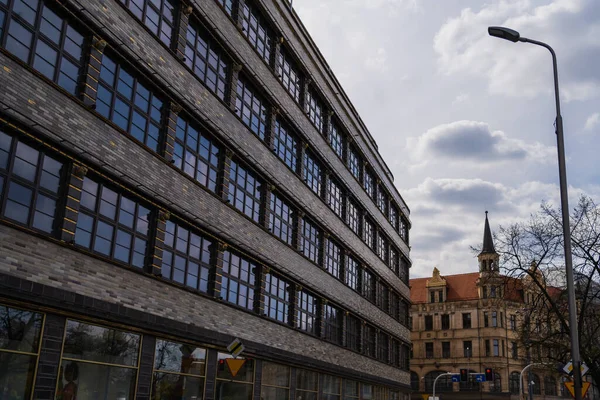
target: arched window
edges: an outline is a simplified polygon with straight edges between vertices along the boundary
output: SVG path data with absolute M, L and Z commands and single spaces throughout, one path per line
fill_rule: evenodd
M 532 387 L 532 391 L 534 395 L 539 395 L 541 394 L 541 390 L 540 379 L 538 375 L 534 373 L 531 373 L 531 379 L 529 383 Z
M 544 380 L 544 391 L 545 395 L 557 396 L 557 387 L 556 380 L 554 377 L 550 376 L 546 376 Z
M 474 376 L 470 374 L 473 374 L 477 372 L 473 370 L 469 370 L 469 378 L 467 382 L 460 382 L 460 391 L 478 391 L 480 390 L 480 386 L 479 382 L 476 381 Z
M 502 388 L 501 375 L 498 373 L 494 373 L 494 381 L 492 382 L 490 382 L 489 389 L 490 387 L 490 392 L 502 392 Z
M 520 381 L 520 373 L 518 372 L 513 372 L 510 374 L 509 381 L 509 389 L 511 394 L 519 394 L 520 384 L 519 379 Z
M 445 376 L 437 380 L 436 386 L 436 392 L 450 392 L 453 390 L 451 378 L 450 376 Z M 425 375 L 425 391 L 429 393 L 433 392 L 433 384 L 436 378 L 441 374 L 446 373 L 443 371 L 431 371 Z
M 410 372 L 411 382 L 411 389 L 415 391 L 419 391 L 419 378 L 418 374 L 412 371 Z

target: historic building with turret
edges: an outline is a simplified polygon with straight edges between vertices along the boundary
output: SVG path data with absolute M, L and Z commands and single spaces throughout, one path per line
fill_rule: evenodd
M 460 369 L 467 369 L 471 374 L 484 373 L 487 368 L 493 369 L 493 380 L 479 383 L 472 374 L 467 382 L 453 383 L 450 377 L 442 377 L 437 382 L 436 393 L 444 393 L 445 399 L 496 398 L 517 397 L 519 392 L 519 375 L 529 357 L 544 356 L 537 348 L 529 352 L 521 336 L 523 323 L 533 317 L 525 315 L 527 298 L 533 295 L 526 278 L 522 280 L 509 277 L 500 273 L 500 256 L 495 249 L 486 211 L 482 248 L 477 257 L 479 266 L 477 272 L 452 275 L 443 275 L 437 267 L 430 278 L 410 279 L 412 307 L 410 321 L 413 347 L 411 354 L 411 384 L 414 391 L 413 398 L 421 398 L 421 394 L 427 393 L 431 395 L 435 378 L 445 372 L 459 373 Z M 560 381 L 556 375 L 545 370 L 534 370 L 530 378 L 534 397 L 551 398 L 561 393 Z M 537 273 L 536 266 L 532 265 L 533 273 Z

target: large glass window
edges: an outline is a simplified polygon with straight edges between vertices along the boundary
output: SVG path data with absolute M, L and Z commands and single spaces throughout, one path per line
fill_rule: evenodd
M 57 398 L 73 398 L 90 399 L 95 398 L 110 399 L 123 398 L 130 399 L 134 398 L 138 364 L 138 358 L 140 342 L 140 335 L 124 331 L 68 320 L 66 327 L 66 332 L 57 388 Z
M 75 232 L 75 244 L 81 246 L 118 261 L 140 268 L 144 268 L 149 235 L 148 223 L 150 218 L 150 210 L 138 202 L 86 176 L 83 181 L 83 187 L 81 193 L 80 209 Z
M 303 218 L 301 222 L 302 224 L 301 229 L 300 248 L 303 255 L 308 258 L 315 263 L 318 263 L 319 257 L 319 251 L 322 231 L 306 218 Z
M 233 4 L 233 0 L 217 0 L 217 2 L 221 5 L 228 15 L 232 16 Z
M 363 235 L 364 233 L 363 239 L 367 246 L 374 250 L 375 246 L 375 227 L 373 223 L 367 219 L 365 217 L 364 224 L 364 230 Z
M 389 263 L 387 258 L 389 254 L 389 243 L 388 241 L 381 232 L 377 235 L 377 254 L 381 260 L 385 262 L 385 263 Z
M 236 208 L 255 221 L 259 222 L 261 192 L 262 182 L 256 178 L 253 174 L 243 167 L 237 162 L 232 160 L 230 164 L 229 189 L 228 201 Z
M 163 277 L 203 292 L 208 292 L 208 286 L 209 274 L 211 267 L 211 253 L 212 241 L 179 224 L 172 221 L 167 221 L 166 225 L 162 267 L 161 271 Z
M 284 365 L 267 362 L 262 362 L 262 377 L 261 400 L 285 400 L 289 398 L 290 378 L 290 367 Z
M 329 130 L 329 143 L 332 148 L 337 155 L 341 158 L 343 158 L 344 139 L 341 131 L 338 127 L 334 120 L 332 119 Z
M 322 390 L 323 394 L 322 396 L 322 400 L 339 400 L 341 397 L 341 378 L 335 376 L 327 375 L 323 375 L 323 386 Z
M 4 218 L 25 226 L 50 234 L 54 232 L 56 228 L 57 203 L 60 197 L 63 171 L 63 164 L 51 156 L 28 145 L 0 130 L 0 215 Z
M 375 279 L 374 274 L 367 270 L 368 269 L 363 269 L 361 286 L 362 286 L 361 294 L 370 301 L 375 302 Z
M 322 168 L 320 164 L 309 151 L 306 151 L 303 162 L 304 164 L 304 182 L 308 185 L 310 189 L 318 195 L 322 194 L 321 193 L 322 179 Z
M 361 384 L 361 399 L 364 400 L 374 400 L 373 395 L 373 386 L 369 384 L 363 384 L 365 383 Z
M 251 131 L 257 135 L 261 140 L 265 140 L 265 135 L 267 124 L 267 107 L 266 103 L 257 93 L 256 89 L 241 77 L 237 80 L 236 97 L 236 113 L 248 127 Z
M 375 358 L 376 356 L 376 346 L 375 348 L 376 340 L 376 332 L 374 326 L 368 325 L 364 325 L 363 346 L 363 353 L 368 356 Z
M 318 301 L 316 297 L 303 290 L 297 292 L 297 320 L 298 328 L 316 336 L 318 332 L 318 324 L 317 320 L 318 316 Z
M 290 128 L 284 123 L 278 119 L 275 121 L 275 132 L 273 144 L 275 154 L 289 167 L 296 172 L 298 167 L 298 151 L 299 141 L 295 134 L 292 133 Z
M 438 379 L 436 385 L 436 391 L 443 392 L 452 392 L 453 390 L 452 378 L 449 376 L 445 376 Z M 432 392 L 434 380 L 440 375 L 445 372 L 439 371 L 431 371 L 425 375 L 425 388 L 426 392 Z
M 113 60 L 106 52 L 102 58 L 102 63 L 97 94 L 96 111 L 105 117 L 113 121 L 118 127 L 131 134 L 134 138 L 143 143 L 151 149 L 157 151 L 159 140 L 162 115 L 163 101 L 159 98 L 124 67 Z
M 229 58 L 223 54 L 223 50 L 201 26 L 194 21 L 190 21 L 186 35 L 185 63 L 202 82 L 221 100 L 225 100 L 227 83 L 227 75 L 231 65 Z
M 300 72 L 295 62 L 291 58 L 287 51 L 282 46 L 278 56 L 278 75 L 280 80 L 285 88 L 296 102 L 300 103 L 301 83 Z
M 518 372 L 511 372 L 510 376 L 509 377 L 509 390 L 511 394 L 519 394 L 520 382 L 520 373 Z
M 290 284 L 279 276 L 273 273 L 267 273 L 265 277 L 264 308 L 264 314 L 270 318 L 287 324 L 289 320 L 290 290 Z
M 338 216 L 342 218 L 343 204 L 344 199 L 343 197 L 342 190 L 339 184 L 334 181 L 333 179 L 329 178 L 327 184 L 327 202 L 329 206 Z
M 389 258 L 388 267 L 397 275 L 399 275 L 399 255 L 398 251 L 395 247 L 391 246 L 390 245 Z
M 463 313 L 462 316 L 462 321 L 463 329 L 466 329 L 471 328 L 472 324 L 471 323 L 471 313 Z
M 318 373 L 312 371 L 301 369 L 297 369 L 296 376 L 296 398 L 304 400 L 317 400 L 318 388 Z
M 43 315 L 38 313 L 0 305 L 0 398 L 10 400 L 15 399 L 30 399 L 41 340 L 41 333 L 43 322 Z
M 397 232 L 399 224 L 398 215 L 398 211 L 395 205 L 391 204 L 390 203 L 389 219 L 390 223 L 394 228 Z
M 255 364 L 253 359 L 247 359 L 238 356 L 237 360 L 244 359 L 246 360 L 234 377 L 227 363 L 227 359 L 233 358 L 230 354 L 222 353 L 218 353 L 217 370 L 215 394 L 215 400 L 251 400 L 253 391 L 254 373 Z
M 350 147 L 348 154 L 348 167 L 353 176 L 360 181 L 361 175 L 362 161 L 359 154 L 358 154 L 357 150 L 352 147 Z
M 223 265 L 222 276 L 221 295 L 224 300 L 250 310 L 254 308 L 255 275 L 256 265 L 247 259 L 228 250 L 223 253 Z
M 404 283 L 408 283 L 409 279 L 409 265 L 408 261 L 405 257 L 401 256 L 400 258 L 399 273 L 400 274 L 398 274 L 400 278 Z
M 340 275 L 341 257 L 341 250 L 339 246 L 335 242 L 329 238 L 326 239 L 325 260 L 325 268 L 330 274 L 339 279 L 341 274 Z
M 356 352 L 360 351 L 361 339 L 360 328 L 361 324 L 360 320 L 352 315 L 348 314 L 346 317 L 346 347 Z
M 377 358 L 378 360 L 386 363 L 389 362 L 389 336 L 384 332 L 379 332 L 377 336 Z
M 170 47 L 175 25 L 175 8 L 173 0 L 120 0 L 122 4 L 126 5 L 131 12 L 141 21 L 166 45 Z
M 315 125 L 319 132 L 323 132 L 323 126 L 324 110 L 322 102 L 320 101 L 315 92 L 310 88 L 306 93 L 306 111 L 308 115 L 309 120 Z
M 203 399 L 206 368 L 206 350 L 192 345 L 157 339 L 155 348 L 154 371 L 152 390 L 152 399 L 158 400 L 167 399 L 195 399 L 199 400 Z
M 68 21 L 61 14 L 56 12 L 45 4 L 50 2 L 35 0 L 20 0 L 8 1 L 0 1 L 0 46 L 8 51 L 72 94 L 76 94 L 78 85 L 82 71 L 82 49 L 84 42 L 84 36 Z M 6 29 L 3 33 L 3 24 Z
M 217 186 L 217 177 L 219 169 L 220 148 L 213 139 L 201 130 L 195 127 L 182 117 L 178 117 L 173 157 L 173 164 L 212 192 L 216 192 Z
M 273 234 L 289 245 L 293 245 L 295 213 L 294 210 L 280 197 L 275 193 L 271 193 L 270 206 L 269 228 Z
M 375 179 L 372 173 L 367 169 L 365 169 L 364 176 L 364 183 L 363 181 L 364 188 L 366 192 L 371 199 L 375 200 Z
M 241 10 L 240 10 L 242 22 L 242 31 L 252 45 L 268 65 L 270 63 L 272 40 L 273 35 L 265 20 L 256 6 L 256 5 L 249 1 L 243 1 Z
M 388 214 L 388 196 L 384 189 L 382 185 L 378 185 L 377 196 L 377 205 L 380 210 L 383 214 L 387 216 Z
M 323 318 L 323 324 L 324 328 L 323 337 L 327 340 L 334 343 L 338 344 L 342 344 L 342 312 L 338 308 L 333 306 L 329 304 L 324 305 Z
M 346 261 L 345 282 L 347 286 L 356 291 L 358 291 L 358 279 L 360 270 L 358 261 L 351 256 L 347 256 Z
M 359 383 L 355 381 L 349 380 L 344 380 L 344 400 L 358 400 L 359 398 Z
M 389 315 L 393 317 L 394 319 L 399 320 L 399 296 L 395 291 L 391 290 L 389 295 L 390 299 L 389 305 L 390 303 L 389 310 Z
M 389 290 L 387 285 L 384 281 L 380 280 L 381 281 L 377 281 L 377 306 L 383 311 L 387 313 L 389 308 Z
M 361 218 L 360 212 L 357 204 L 349 198 L 347 199 L 346 214 L 346 222 L 350 228 L 355 234 L 360 235 L 361 226 L 360 222 Z

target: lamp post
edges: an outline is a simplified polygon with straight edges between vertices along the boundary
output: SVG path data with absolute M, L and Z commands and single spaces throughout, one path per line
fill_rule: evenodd
M 581 364 L 577 323 L 577 310 L 575 300 L 574 280 L 573 274 L 568 200 L 565 155 L 562 117 L 560 111 L 560 106 L 558 76 L 556 55 L 554 51 L 548 44 L 520 36 L 519 32 L 503 27 L 489 27 L 488 32 L 490 36 L 501 38 L 513 42 L 519 42 L 529 43 L 544 47 L 549 50 L 552 56 L 553 65 L 556 111 L 556 128 L 560 187 L 564 244 L 565 263 L 567 282 L 570 333 L 571 341 L 571 352 L 573 364 L 575 399 L 581 400 L 582 377 L 580 368 Z

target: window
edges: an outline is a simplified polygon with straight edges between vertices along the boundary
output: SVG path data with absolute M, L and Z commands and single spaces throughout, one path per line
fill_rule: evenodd
M 462 316 L 463 329 L 466 329 L 471 328 L 471 313 L 463 313 Z
M 359 264 L 353 257 L 347 255 L 346 260 L 345 282 L 347 286 L 356 291 L 358 290 Z
M 355 178 L 360 181 L 361 177 L 361 171 L 362 161 L 357 151 L 351 146 L 348 153 L 348 167 L 350 171 Z
M 373 386 L 369 384 L 362 383 L 361 386 L 361 399 L 364 400 L 375 400 L 373 397 Z
M 503 312 L 500 312 L 499 324 L 502 329 L 504 326 L 504 316 Z
M 389 290 L 386 284 L 382 281 L 378 281 L 377 284 L 377 306 L 383 311 L 387 313 L 389 308 Z
M 514 331 L 517 329 L 516 316 L 517 315 L 510 315 L 510 329 Z
M 254 293 L 256 284 L 255 279 L 255 275 L 256 265 L 247 259 L 236 254 L 226 249 L 223 254 L 223 266 L 222 273 L 221 296 L 224 300 L 250 310 L 254 310 Z
M 318 264 L 319 258 L 319 252 L 321 236 L 321 231 L 311 222 L 307 218 L 303 218 L 301 222 L 302 223 L 301 230 L 300 247 L 302 254 L 313 262 Z
M 306 400 L 317 400 L 318 384 L 318 374 L 317 372 L 301 369 L 296 369 L 296 398 Z
M 448 314 L 442 314 L 441 319 L 442 317 L 442 330 L 445 330 L 443 331 L 450 329 L 450 315 Z
M 168 398 L 172 396 L 176 396 L 182 398 L 202 398 L 204 390 L 204 383 L 206 371 L 206 350 L 192 345 L 157 339 L 155 348 L 154 371 L 154 375 L 152 385 L 152 394 L 153 398 Z
M 342 212 L 343 210 L 343 196 L 342 191 L 340 187 L 333 179 L 329 178 L 327 184 L 327 202 L 329 206 L 334 212 L 336 214 L 341 218 L 343 218 Z
M 240 369 L 235 377 L 232 376 L 230 370 L 226 365 L 226 360 L 233 358 L 230 354 L 218 352 L 217 358 L 217 372 L 216 377 L 215 392 L 220 394 L 220 399 L 251 399 L 253 394 L 254 372 L 254 360 L 248 358 Z M 238 356 L 237 360 L 245 358 Z
M 0 358 L 2 362 L 2 373 L 0 377 L 0 385 L 4 389 L 3 398 L 10 399 L 26 399 L 31 398 L 31 391 L 34 385 L 34 377 L 40 348 L 43 319 L 42 314 L 0 305 Z
M 389 315 L 393 317 L 394 319 L 399 320 L 399 296 L 394 290 L 390 290 L 389 293 L 390 298 L 389 305 Z
M 211 269 L 211 250 L 213 243 L 204 237 L 172 221 L 167 221 L 166 225 L 163 256 L 163 260 L 161 272 L 163 277 L 187 286 L 205 293 L 208 293 L 208 287 L 209 273 Z
M 287 51 L 281 45 L 281 49 L 278 55 L 278 76 L 284 87 L 296 102 L 300 104 L 301 83 L 300 72 L 295 63 L 291 58 Z
M 332 118 L 330 125 L 328 139 L 329 137 L 329 143 L 332 148 L 337 155 L 341 158 L 343 158 L 344 140 L 343 135 L 341 131 L 338 127 L 334 120 Z
M 364 326 L 363 349 L 363 353 L 368 356 L 375 358 L 376 356 L 376 347 L 375 349 L 376 335 L 375 329 L 373 326 L 366 324 Z
M 125 398 L 134 399 L 138 364 L 139 347 L 141 339 L 140 335 L 128 332 L 75 321 L 67 320 L 66 329 L 60 368 L 64 375 L 60 378 L 57 386 L 61 396 L 77 391 L 77 398 L 112 398 L 117 393 L 121 393 Z
M 488 327 L 489 325 L 489 319 L 488 312 L 484 311 L 483 313 L 484 327 Z
M 342 312 L 337 308 L 329 304 L 324 305 L 323 320 L 323 324 L 324 330 L 323 335 L 324 339 L 337 344 L 342 344 Z
M 166 45 L 170 47 L 171 43 L 172 33 L 175 27 L 175 22 L 174 18 L 175 12 L 175 7 L 171 0 L 147 0 L 143 1 L 137 0 L 120 0 L 137 18 L 145 24 L 148 29 L 154 34 Z
M 424 316 L 425 325 L 425 329 L 426 331 L 430 331 L 433 330 L 433 316 L 429 315 L 425 315 L 427 316 Z
M 390 203 L 389 217 L 389 221 L 392 226 L 395 230 L 398 230 L 399 223 L 398 220 L 398 211 L 395 205 L 391 204 Z
M 388 257 L 389 249 L 389 245 L 388 241 L 381 232 L 377 235 L 377 253 L 380 259 L 386 263 L 388 262 L 387 257 Z
M 17 0 L 12 2 L 0 1 L 0 46 L 8 51 L 72 94 L 76 94 L 82 70 L 82 49 L 84 42 L 84 37 L 64 18 L 47 6 L 45 1 L 29 1 Z M 3 35 L 2 25 L 8 28 Z M 7 19 L 2 18 L 5 14 Z
M 532 389 L 534 395 L 540 395 L 541 393 L 540 379 L 538 375 L 534 373 L 531 373 L 531 377 L 532 381 L 531 383 Z
M 377 336 L 377 359 L 385 363 L 389 363 L 389 336 L 384 332 L 379 332 Z
M 288 323 L 289 309 L 290 300 L 289 298 L 290 284 L 286 281 L 275 274 L 271 273 L 267 273 L 265 277 L 264 310 L 264 314 L 270 318 L 284 323 Z
M 270 63 L 272 40 L 272 34 L 264 19 L 255 5 L 252 4 L 248 1 L 244 1 L 241 5 L 242 32 L 246 36 L 250 43 L 268 65 Z
M 499 340 L 495 339 L 493 339 L 493 356 L 496 357 L 500 356 L 500 353 Z
M 266 103 L 257 93 L 256 89 L 253 87 L 240 76 L 237 82 L 236 95 L 236 113 L 241 119 L 246 126 L 262 140 L 264 141 L 267 124 L 267 107 Z
M 487 300 L 488 296 L 487 286 L 483 286 L 482 289 L 482 298 Z
M 359 383 L 355 381 L 345 379 L 344 382 L 344 400 L 358 400 L 359 398 Z
M 360 342 L 361 344 L 360 335 L 360 323 L 359 319 L 349 314 L 346 317 L 346 347 L 354 351 L 358 352 L 360 349 Z
M 313 335 L 318 335 L 318 325 L 317 321 L 318 313 L 318 301 L 316 297 L 302 290 L 297 292 L 297 320 L 298 328 Z
M 158 148 L 162 115 L 163 102 L 153 92 L 148 89 L 124 67 L 115 62 L 105 52 L 103 56 L 97 95 L 96 111 L 103 116 L 111 120 L 120 128 L 156 152 Z
M 319 195 L 321 194 L 322 176 L 322 169 L 320 164 L 314 157 L 310 152 L 306 151 L 303 162 L 304 162 L 304 175 L 303 177 L 305 182 L 313 192 Z
M 230 17 L 232 15 L 233 5 L 233 0 L 217 0 L 217 1 L 223 8 Z
M 215 194 L 217 187 L 217 177 L 219 170 L 219 161 L 221 153 L 220 148 L 210 136 L 190 124 L 182 117 L 178 117 L 177 122 L 176 134 L 173 157 L 173 164 Z
M 415 391 L 419 391 L 419 386 L 420 380 L 418 374 L 412 371 L 410 371 L 411 385 L 411 390 Z
M 392 338 L 390 344 L 390 348 L 391 358 L 390 362 L 392 366 L 396 367 L 400 367 L 401 363 L 400 358 L 401 360 L 401 348 L 400 344 L 398 340 Z
M 375 303 L 375 280 L 374 275 L 369 271 L 363 268 L 362 281 L 362 295 L 367 299 Z
M 384 189 L 382 185 L 378 185 L 377 196 L 377 205 L 380 210 L 383 214 L 387 216 L 388 214 L 388 196 Z
M 485 354 L 486 356 L 490 356 L 490 341 L 486 339 L 485 342 Z
M 520 373 L 518 372 L 512 372 L 509 377 L 509 390 L 511 394 L 519 394 L 520 386 Z
M 266 400 L 289 399 L 290 375 L 290 367 L 288 366 L 264 361 L 262 364 L 262 389 L 261 399 Z
M 323 125 L 324 109 L 323 105 L 313 90 L 310 89 L 306 91 L 306 111 L 308 115 L 309 120 L 312 122 L 319 132 L 323 132 Z
M 400 307 L 399 318 L 400 323 L 405 326 L 408 326 L 409 322 L 409 304 L 405 301 L 403 299 L 400 303 Z
M 108 257 L 138 268 L 144 267 L 149 235 L 148 222 L 149 224 L 150 210 L 139 203 L 86 176 L 83 181 L 79 214 L 76 227 L 75 238 L 75 244 L 81 246 Z
M 325 258 L 325 268 L 330 274 L 339 279 L 340 277 L 341 255 L 341 251 L 339 246 L 333 241 L 328 237 L 326 241 Z
M 230 165 L 229 184 L 229 189 L 228 199 L 229 203 L 256 222 L 259 222 L 260 207 L 260 203 L 262 186 L 262 182 L 256 178 L 253 174 L 243 167 L 236 161 L 232 160 Z
M 463 341 L 463 349 L 464 357 L 467 358 L 471 358 L 473 354 L 473 352 L 472 341 Z
M 544 379 L 544 391 L 545 395 L 554 396 L 558 395 L 557 394 L 557 385 L 556 380 L 554 377 L 547 375 Z
M 430 297 L 430 303 L 435 303 L 435 291 L 431 290 L 429 291 Z
M 403 217 L 401 217 L 400 220 L 400 230 L 399 232 L 400 236 L 405 242 L 407 245 L 409 242 L 409 229 L 407 220 Z
M 329 375 L 323 375 L 323 391 L 322 400 L 339 400 L 341 397 L 341 378 Z
M 360 219 L 361 219 L 359 210 L 357 204 L 349 198 L 347 199 L 346 216 L 346 222 L 350 228 L 355 234 L 360 235 Z
M 298 151 L 299 141 L 295 134 L 292 133 L 288 126 L 278 119 L 275 122 L 274 142 L 273 143 L 275 154 L 291 169 L 296 173 L 298 166 Z
M 434 358 L 434 345 L 432 342 L 429 342 L 425 343 L 425 355 L 427 359 L 431 359 Z
M 390 246 L 389 255 L 389 262 L 388 264 L 390 269 L 397 275 L 399 274 L 399 259 L 398 250 L 392 246 Z
M 451 356 L 451 351 L 450 342 L 442 342 L 442 358 L 450 358 Z
M 511 342 L 511 350 L 512 358 L 516 360 L 517 358 L 518 360 L 518 346 L 517 342 L 513 342 L 515 341 Z
M 209 35 L 204 28 L 191 19 L 186 32 L 185 63 L 207 88 L 217 96 L 220 100 L 225 100 L 227 89 L 227 78 L 231 65 L 231 61 L 224 53 L 222 49 Z
M 370 171 L 365 168 L 364 175 L 364 183 L 363 181 L 364 188 L 366 192 L 371 199 L 376 200 L 375 197 L 375 179 L 373 175 Z
M 497 313 L 498 312 L 494 311 L 492 313 L 492 327 L 496 327 L 498 326 L 498 322 Z
M 270 207 L 269 228 L 273 234 L 289 245 L 293 245 L 295 213 L 293 209 L 276 193 L 271 193 L 270 198 Z
M 410 268 L 408 261 L 405 257 L 401 256 L 400 259 L 399 276 L 403 283 L 408 283 L 409 279 L 409 266 Z
M 61 183 L 63 172 L 63 164 L 46 153 L 35 149 L 27 145 L 16 137 L 11 137 L 0 129 L 0 209 L 2 217 L 33 229 L 52 234 L 56 229 L 57 202 L 61 196 Z
M 490 298 L 496 298 L 497 290 L 496 291 L 496 286 L 491 286 L 490 289 Z
M 367 219 L 365 217 L 364 224 L 364 238 L 363 236 L 364 241 L 367 245 L 369 247 L 374 250 L 375 234 L 375 228 L 373 223 Z
M 438 299 L 440 303 L 443 303 L 444 301 L 444 290 L 440 290 L 436 293 L 438 293 Z
M 436 392 L 452 392 L 453 390 L 452 378 L 449 376 L 440 377 L 437 381 L 436 386 Z M 436 378 L 445 372 L 439 371 L 431 371 L 425 375 L 425 391 L 431 393 L 433 388 L 433 384 Z

